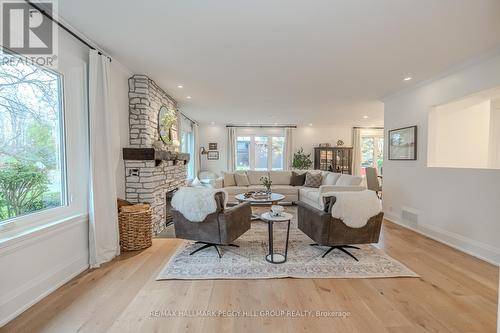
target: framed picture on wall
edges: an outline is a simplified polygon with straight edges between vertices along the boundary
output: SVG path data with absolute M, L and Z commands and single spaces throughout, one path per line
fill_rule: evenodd
M 417 126 L 412 126 L 408 127 L 391 130 L 389 131 L 388 160 L 417 160 Z
M 218 160 L 219 158 L 219 152 L 217 151 L 208 151 L 207 155 L 207 159 L 210 160 Z

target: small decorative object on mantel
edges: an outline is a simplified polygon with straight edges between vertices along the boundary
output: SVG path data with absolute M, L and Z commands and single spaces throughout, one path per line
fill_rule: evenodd
M 337 141 L 337 146 L 340 147 L 344 146 L 344 141 L 340 139 Z
M 389 160 L 417 160 L 417 126 L 411 126 L 409 127 L 402 128 L 391 130 L 389 132 L 389 145 L 388 150 Z
M 321 143 L 320 142 L 319 147 L 329 147 L 332 145 L 329 143 Z
M 209 150 L 217 150 L 217 148 L 218 144 L 216 143 L 209 143 Z
M 218 160 L 219 158 L 219 152 L 217 151 L 208 151 L 207 154 L 207 159 L 210 160 Z

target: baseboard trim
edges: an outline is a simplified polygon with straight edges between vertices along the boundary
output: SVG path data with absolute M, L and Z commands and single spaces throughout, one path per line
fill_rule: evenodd
M 398 217 L 392 214 L 386 213 L 384 217 L 386 220 L 413 231 L 439 242 L 472 256 L 494 265 L 496 266 L 500 266 L 500 249 L 492 246 L 443 229 L 433 226 L 422 224 L 415 226 L 405 223 Z
M 48 273 L 27 283 L 5 296 L 0 301 L 0 312 L 3 314 L 7 313 L 2 308 L 16 308 L 16 310 L 10 312 L 4 317 L 0 318 L 0 327 L 4 326 L 10 321 L 18 316 L 32 306 L 81 273 L 88 269 L 88 253 L 83 253 L 75 257 L 67 263 L 60 265 Z M 24 298 L 30 299 L 29 294 L 33 292 L 33 290 L 38 288 L 44 290 L 37 295 L 37 296 L 26 303 L 21 300 Z M 19 302 L 19 306 L 15 304 Z

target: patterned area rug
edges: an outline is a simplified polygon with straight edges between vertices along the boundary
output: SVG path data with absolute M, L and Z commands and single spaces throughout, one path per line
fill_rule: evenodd
M 186 241 L 172 257 L 158 276 L 156 280 L 179 279 L 246 279 L 295 278 L 382 278 L 405 277 L 418 277 L 418 275 L 374 246 L 370 245 L 361 245 L 359 250 L 350 250 L 359 259 L 359 263 L 338 250 L 333 250 L 324 258 L 320 257 L 329 248 L 325 247 L 310 246 L 312 240 L 296 228 L 296 222 L 292 221 L 287 262 L 280 264 L 271 264 L 266 261 L 264 256 L 268 254 L 268 238 L 267 223 L 260 221 L 253 221 L 251 229 L 234 242 L 240 248 L 225 246 L 219 248 L 222 255 L 221 260 L 214 248 L 203 250 L 191 256 L 188 254 L 202 245 Z M 274 246 L 275 252 L 283 253 L 286 235 L 286 223 L 274 223 Z M 296 213 L 296 207 L 287 207 L 287 212 Z M 262 207 L 253 210 L 255 211 L 266 209 Z

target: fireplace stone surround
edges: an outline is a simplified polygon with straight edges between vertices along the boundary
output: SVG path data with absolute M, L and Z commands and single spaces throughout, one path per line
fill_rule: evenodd
M 177 152 L 172 146 L 158 147 L 159 138 L 157 117 L 161 106 L 174 110 L 179 114 L 176 101 L 172 98 L 153 81 L 145 75 L 134 75 L 129 80 L 129 146 L 122 149 L 125 168 L 125 184 L 126 200 L 135 203 L 149 203 L 152 208 L 152 231 L 155 236 L 164 229 L 166 224 L 166 194 L 186 184 L 187 172 L 187 164 L 189 160 L 189 154 Z

